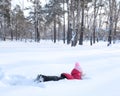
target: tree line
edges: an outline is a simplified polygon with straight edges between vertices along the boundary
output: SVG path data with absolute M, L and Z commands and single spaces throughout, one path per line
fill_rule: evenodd
M 92 45 L 95 43 L 100 41 L 100 40 L 104 41 L 108 41 L 108 47 L 111 43 L 115 43 L 115 41 L 120 39 L 120 16 L 119 18 L 120 12 L 120 1 L 116 0 L 48 0 L 45 5 L 42 5 L 41 1 L 39 0 L 28 0 L 26 1 L 31 2 L 32 5 L 28 7 L 23 8 L 19 5 L 16 5 L 12 10 L 11 0 L 0 0 L 0 40 L 25 40 L 25 41 L 29 40 L 37 42 L 40 42 L 40 40 L 52 40 L 55 44 L 57 40 L 63 40 L 63 43 L 70 44 L 72 45 L 70 46 L 76 46 L 77 44 L 82 45 L 84 40 L 90 41 L 90 45 Z M 25 10 L 29 11 L 29 15 L 27 16 L 24 15 L 24 11 L 27 11 Z

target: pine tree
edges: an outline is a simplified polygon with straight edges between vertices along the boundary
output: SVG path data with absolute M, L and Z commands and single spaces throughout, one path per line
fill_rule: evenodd
M 11 4 L 11 0 L 0 0 L 0 31 L 1 29 L 0 34 L 0 38 L 4 40 L 6 40 L 6 35 L 10 34 L 9 33 L 10 25 L 10 14 Z
M 53 36 L 54 40 L 53 38 L 55 44 L 56 41 L 56 39 L 57 31 L 56 26 L 59 21 L 58 22 L 59 19 L 57 18 L 63 14 L 63 13 L 61 5 L 59 0 L 50 0 L 48 4 L 47 3 L 45 7 L 47 15 L 46 16 L 46 23 L 49 24 L 53 23 L 54 35 Z
M 34 28 L 35 34 L 34 38 L 35 36 L 35 41 L 38 42 L 40 41 L 40 36 L 41 38 L 40 33 L 42 25 L 43 20 L 44 22 L 43 16 L 43 12 L 40 0 L 31 0 L 29 1 L 33 3 L 33 7 L 32 5 L 33 8 L 34 9 L 30 11 L 30 16 L 28 17 L 32 19 L 34 23 Z M 32 8 L 31 7 L 31 9 L 32 9 Z

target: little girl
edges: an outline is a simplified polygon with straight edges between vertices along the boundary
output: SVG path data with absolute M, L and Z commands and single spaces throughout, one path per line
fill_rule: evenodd
M 66 79 L 65 78 L 69 80 L 71 80 L 76 79 L 81 80 L 83 75 L 83 72 L 81 68 L 79 63 L 77 62 L 76 61 L 75 66 L 69 75 L 69 73 L 61 73 L 61 75 L 59 76 L 51 76 L 41 75 L 43 74 L 38 75 L 36 79 L 34 80 L 37 81 L 41 82 L 52 81 L 57 81 L 62 79 Z

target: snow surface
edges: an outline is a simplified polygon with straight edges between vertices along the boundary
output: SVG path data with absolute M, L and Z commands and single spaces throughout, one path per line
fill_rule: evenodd
M 0 96 L 120 96 L 120 43 L 115 44 L 108 47 L 106 42 L 100 42 L 91 46 L 90 47 L 89 42 L 84 42 L 84 46 L 71 47 L 70 45 L 66 45 L 61 42 L 58 42 L 55 44 L 50 41 L 41 41 L 40 43 L 26 42 L 11 42 L 9 41 L 3 42 L 1 40 L 0 45 Z M 85 74 L 87 74 L 83 78 L 83 80 L 67 80 L 53 81 L 42 83 L 37 83 L 33 82 L 37 75 L 41 73 L 41 74 L 48 75 L 54 75 L 59 76 L 61 73 L 66 72 L 71 72 L 75 62 L 80 62 L 82 68 Z

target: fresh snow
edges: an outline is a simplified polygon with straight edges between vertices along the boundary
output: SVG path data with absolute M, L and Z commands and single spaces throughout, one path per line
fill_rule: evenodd
M 120 96 L 120 43 L 118 42 L 108 47 L 106 42 L 101 42 L 97 43 L 92 46 L 89 45 L 89 42 L 84 42 L 83 46 L 70 47 L 72 46 L 64 44 L 62 42 L 58 42 L 55 44 L 50 41 L 41 41 L 40 43 L 30 42 L 26 42 L 14 41 L 12 42 L 8 41 L 2 42 L 1 40 L 0 45 L 0 96 Z M 38 74 L 50 75 L 54 75 L 58 76 L 62 73 L 65 72 L 70 73 L 71 71 L 74 66 L 75 62 L 80 62 L 82 69 L 86 75 L 83 78 L 83 80 L 64 80 L 56 81 L 44 82 L 40 83 L 34 82 L 34 80 Z

